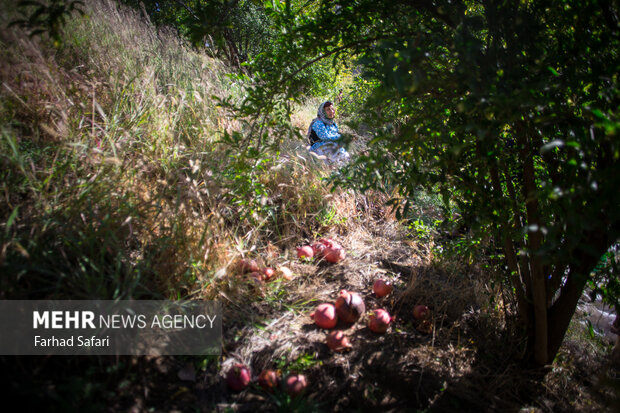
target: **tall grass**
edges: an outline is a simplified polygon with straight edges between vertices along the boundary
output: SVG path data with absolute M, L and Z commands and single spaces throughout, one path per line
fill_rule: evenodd
M 254 153 L 221 142 L 221 137 L 239 131 L 242 123 L 230 118 L 217 106 L 217 98 L 242 99 L 242 87 L 228 78 L 225 65 L 188 46 L 170 30 L 153 28 L 136 12 L 106 0 L 94 0 L 86 3 L 86 16 L 75 15 L 67 21 L 59 48 L 46 38 L 30 38 L 18 28 L 8 28 L 0 33 L 2 61 L 0 68 L 0 268 L 0 293 L 3 298 L 105 298 L 176 297 L 193 293 L 205 296 L 216 293 L 215 271 L 229 264 L 236 255 L 259 251 L 270 242 L 284 250 L 286 246 L 345 222 L 338 215 L 355 215 L 354 208 L 338 208 L 336 203 L 353 205 L 350 195 L 331 195 L 321 179 L 330 172 L 300 154 L 304 146 L 290 143 L 286 157 L 276 153 Z M 2 1 L 3 28 L 14 15 L 9 1 Z

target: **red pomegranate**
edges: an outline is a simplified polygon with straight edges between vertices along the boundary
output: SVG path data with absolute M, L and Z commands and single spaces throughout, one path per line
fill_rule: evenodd
M 346 253 L 344 249 L 340 248 L 326 248 L 326 249 L 323 254 L 325 260 L 331 263 L 336 263 L 345 259 L 346 257 Z
M 264 281 L 264 274 L 260 272 L 256 271 L 258 272 L 251 272 L 248 276 L 258 282 L 260 282 Z
M 262 270 L 262 272 L 266 280 L 268 280 L 272 278 L 274 276 L 275 272 L 273 268 L 267 267 Z
M 275 370 L 268 369 L 264 369 L 260 374 L 258 378 L 258 383 L 264 391 L 273 392 L 277 388 L 278 382 L 278 376 Z
M 340 352 L 348 349 L 352 347 L 349 341 L 347 336 L 341 331 L 331 331 L 327 336 L 326 340 L 328 347 L 332 350 L 336 352 Z
M 340 249 L 343 247 L 335 241 L 331 239 L 321 238 L 323 239 L 319 239 L 319 243 L 323 244 L 324 245 L 328 248 L 336 249 Z
M 298 258 L 311 258 L 314 256 L 314 252 L 311 246 L 308 245 L 300 247 L 296 247 Z
M 428 307 L 425 305 L 416 305 L 413 310 L 413 315 L 415 319 L 420 320 L 426 319 L 430 315 L 430 311 Z
M 328 247 L 324 244 L 320 242 L 316 242 L 310 246 L 313 250 L 314 256 L 318 258 L 323 258 L 324 253 L 327 248 Z
M 365 312 L 365 305 L 363 300 L 360 295 L 354 292 L 349 292 L 345 290 L 341 290 L 335 302 L 336 313 L 340 319 L 348 323 L 355 323 Z
M 259 271 L 259 267 L 256 261 L 255 260 L 247 259 L 241 259 L 238 263 L 238 269 L 240 273 L 257 272 Z
M 387 281 L 383 279 L 376 279 L 373 285 L 373 291 L 377 297 L 383 297 L 388 295 L 392 292 L 393 288 L 393 286 L 390 281 Z
M 243 364 L 239 363 L 235 363 L 228 371 L 226 377 L 226 381 L 228 386 L 234 391 L 240 391 L 246 388 L 250 382 L 251 378 L 251 373 L 249 368 Z
M 336 313 L 336 309 L 334 305 L 329 303 L 324 303 L 318 305 L 314 311 L 309 315 L 319 327 L 328 329 L 333 328 L 337 324 L 338 318 Z
M 291 374 L 286 378 L 285 383 L 285 390 L 290 396 L 294 397 L 302 393 L 306 389 L 307 385 L 307 381 L 305 376 L 301 374 Z
M 376 309 L 370 314 L 368 326 L 373 332 L 382 334 L 386 332 L 389 325 L 391 321 L 391 317 L 387 311 L 382 309 Z

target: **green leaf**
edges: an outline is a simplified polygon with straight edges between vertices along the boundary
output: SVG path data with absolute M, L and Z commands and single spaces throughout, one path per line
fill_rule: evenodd
M 591 339 L 594 339 L 596 335 L 595 334 L 594 328 L 590 320 L 587 320 L 587 322 L 588 334 Z
M 16 206 L 13 210 L 7 221 L 5 229 L 5 233 L 8 234 L 11 227 L 13 223 L 18 215 L 19 210 L 19 206 Z
M 594 115 L 600 119 L 604 120 L 608 120 L 608 118 L 601 110 L 597 109 L 593 109 L 592 112 Z

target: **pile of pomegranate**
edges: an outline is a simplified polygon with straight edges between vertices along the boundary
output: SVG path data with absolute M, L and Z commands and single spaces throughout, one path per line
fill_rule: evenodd
M 271 369 L 265 369 L 258 375 L 257 383 L 264 391 L 272 393 L 281 385 L 283 390 L 292 397 L 296 397 L 304 392 L 308 385 L 305 375 L 297 373 L 293 373 L 288 375 L 285 380 L 281 380 L 279 372 Z M 251 381 L 251 371 L 249 367 L 241 363 L 235 363 L 227 372 L 225 382 L 232 391 L 239 392 L 247 388 Z
M 337 324 L 339 319 L 348 324 L 354 323 L 360 319 L 366 311 L 364 302 L 359 293 L 342 290 L 334 303 L 325 303 L 319 304 L 310 316 L 316 325 L 321 328 L 328 329 L 334 328 Z M 326 341 L 329 348 L 336 352 L 344 351 L 352 347 L 347 336 L 341 331 L 333 331 L 327 335 Z
M 331 263 L 337 263 L 346 258 L 346 252 L 342 246 L 332 239 L 323 238 L 312 244 L 299 247 L 296 247 L 298 258 L 303 259 L 315 258 L 324 260 Z
M 236 267 L 239 274 L 246 275 L 249 279 L 254 281 L 258 284 L 262 284 L 263 282 L 272 280 L 279 276 L 290 281 L 293 277 L 292 271 L 284 266 L 279 266 L 275 269 L 271 267 L 261 267 L 255 259 L 240 259 L 237 263 Z
M 346 290 L 341 290 L 334 304 L 328 303 L 319 304 L 310 316 L 318 327 L 329 329 L 335 327 L 338 321 L 341 320 L 346 323 L 355 323 L 365 312 L 365 305 L 363 300 L 359 294 L 355 292 L 350 292 Z
M 348 336 L 341 329 L 335 329 L 338 323 L 351 325 L 362 319 L 366 312 L 366 304 L 359 293 L 342 289 L 334 301 L 319 304 L 309 316 L 320 329 L 334 329 L 326 334 L 326 344 L 333 352 L 343 352 L 353 347 Z M 292 373 L 282 379 L 279 371 L 265 369 L 258 376 L 257 383 L 265 392 L 273 392 L 279 387 L 293 398 L 303 393 L 309 385 L 304 374 Z M 346 252 L 341 245 L 330 239 L 322 238 L 310 245 L 306 245 L 296 248 L 299 259 L 319 259 L 335 264 L 346 258 Z M 275 269 L 270 267 L 261 267 L 254 259 L 242 259 L 237 262 L 237 271 L 258 283 L 262 283 L 280 276 L 288 280 L 292 279 L 292 271 L 286 267 L 280 266 Z M 242 391 L 251 383 L 252 374 L 248 366 L 237 362 L 226 372 L 226 383 L 232 391 Z M 369 330 L 377 334 L 385 334 L 394 318 L 385 308 L 376 308 L 368 312 L 367 323 Z M 425 334 L 431 333 L 433 328 L 430 309 L 426 305 L 416 304 L 412 312 L 417 330 Z M 394 287 L 389 279 L 376 278 L 372 285 L 372 291 L 378 302 L 388 303 L 383 299 L 393 293 Z

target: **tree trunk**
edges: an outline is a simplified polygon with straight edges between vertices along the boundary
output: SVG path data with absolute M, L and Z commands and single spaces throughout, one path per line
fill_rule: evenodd
M 613 241 L 606 233 L 597 233 L 589 232 L 584 235 L 582 245 L 587 245 L 587 250 L 584 248 L 578 250 L 573 253 L 573 257 L 576 264 L 572 266 L 565 285 L 561 288 L 559 297 L 549 310 L 549 330 L 548 334 L 549 340 L 548 349 L 550 357 L 554 357 L 561 345 L 579 300 L 582 294 L 591 272 L 599 262 L 600 258 L 607 250 Z
M 517 140 L 521 148 L 520 155 L 523 166 L 523 196 L 526 201 L 526 208 L 530 251 L 529 252 L 529 262 L 532 278 L 532 297 L 534 309 L 534 357 L 537 364 L 544 365 L 549 361 L 548 342 L 548 324 L 546 282 L 542 264 L 538 252 L 542 244 L 542 225 L 540 220 L 536 190 L 537 191 L 531 141 L 524 134 L 523 128 L 518 133 Z

